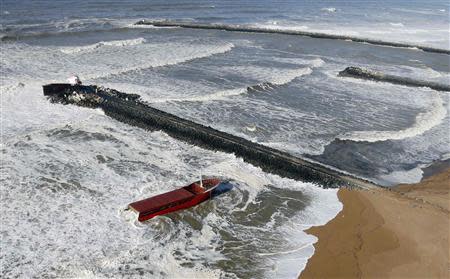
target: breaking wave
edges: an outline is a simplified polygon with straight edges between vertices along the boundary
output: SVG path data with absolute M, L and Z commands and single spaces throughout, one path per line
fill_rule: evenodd
M 133 22 L 127 19 L 95 18 L 89 18 L 83 19 L 75 19 L 27 24 L 8 24 L 3 30 L 0 26 L 0 31 L 4 31 L 5 35 L 1 37 L 1 41 L 19 41 L 23 38 L 35 38 L 64 35 L 79 35 L 80 33 L 110 31 L 114 30 L 118 31 L 122 29 L 126 30 L 126 26 L 130 25 Z
M 275 84 L 268 82 L 265 82 L 252 86 L 247 87 L 247 91 L 248 93 L 253 92 L 260 92 L 270 90 L 275 88 L 276 86 Z
M 295 79 L 299 77 L 311 74 L 313 70 L 312 69 L 318 66 L 322 65 L 323 61 L 320 59 L 315 59 L 308 62 L 308 67 L 299 67 L 292 69 L 279 68 L 275 68 L 256 66 L 251 65 L 247 66 L 243 66 L 223 67 L 223 69 L 229 72 L 236 72 L 246 76 L 247 77 L 260 81 L 260 83 L 267 82 L 276 85 L 283 85 L 291 82 Z
M 183 57 L 174 58 L 173 60 L 169 61 L 152 61 L 140 64 L 140 65 L 130 67 L 114 71 L 104 74 L 96 75 L 90 78 L 103 78 L 111 76 L 139 70 L 156 67 L 169 66 L 188 62 L 197 59 L 209 57 L 215 55 L 226 53 L 230 51 L 234 48 L 234 43 L 226 43 L 226 44 L 209 49 L 204 51 L 200 53 L 196 51 L 191 51 L 193 55 L 187 55 Z
M 389 24 L 394 27 L 404 27 L 404 24 L 400 22 L 397 22 L 393 23 L 395 22 L 390 22 Z
M 333 7 L 329 7 L 325 8 L 322 8 L 321 11 L 326 12 L 333 13 L 337 11 L 337 9 Z
M 439 48 L 423 45 L 419 45 L 415 43 L 411 43 L 396 41 L 389 41 L 377 38 L 370 38 L 360 37 L 352 31 L 345 34 L 339 34 L 334 30 L 330 32 L 329 30 L 309 31 L 299 30 L 295 27 L 281 27 L 277 24 L 264 26 L 265 25 L 244 25 L 222 24 L 185 23 L 185 22 L 172 21 L 168 20 L 162 21 L 151 21 L 141 20 L 135 24 L 138 25 L 151 25 L 159 27 L 176 27 L 196 29 L 204 29 L 208 30 L 213 29 L 235 32 L 266 33 L 270 34 L 274 33 L 279 34 L 304 36 L 321 39 L 329 39 L 351 41 L 361 43 L 373 44 L 374 45 L 414 49 L 419 49 L 423 51 L 446 54 L 450 54 L 450 50 L 445 48 Z
M 390 140 L 400 140 L 417 136 L 422 134 L 441 123 L 445 118 L 447 114 L 447 110 L 441 97 L 437 92 L 432 92 L 431 108 L 428 111 L 419 113 L 416 117 L 415 122 L 412 127 L 398 131 L 358 131 L 347 133 L 338 137 L 339 139 L 344 140 L 374 142 Z
M 4 55 L 1 71 L 7 74 L 5 78 L 9 79 L 18 77 L 22 80 L 26 77 L 33 80 L 41 79 L 47 82 L 52 81 L 59 82 L 72 73 L 76 73 L 85 81 L 94 81 L 98 79 L 135 71 L 151 68 L 174 65 L 229 52 L 234 48 L 234 43 L 212 42 L 200 45 L 192 44 L 188 41 L 182 41 L 173 43 L 145 43 L 131 47 L 122 47 L 118 48 L 102 47 L 95 51 L 68 54 L 51 47 L 32 46 L 24 44 L 5 44 L 2 48 Z M 123 44 L 137 43 L 140 41 L 114 41 L 114 44 Z M 42 71 L 42 64 L 46 64 L 45 71 Z
M 270 82 L 276 85 L 283 85 L 288 83 L 299 77 L 306 75 L 308 75 L 312 73 L 312 69 L 309 67 L 305 68 L 303 68 L 292 70 L 287 71 L 285 75 L 281 75 L 272 81 Z
M 215 93 L 206 95 L 181 98 L 155 99 L 157 100 L 153 99 L 149 102 L 154 103 L 177 102 L 200 102 L 226 99 L 226 98 L 240 95 L 246 93 L 246 89 L 244 88 L 239 88 L 235 89 L 232 89 L 219 91 Z
M 249 86 L 245 88 L 239 88 L 223 90 L 210 94 L 198 96 L 194 96 L 179 98 L 153 99 L 149 103 L 179 102 L 188 101 L 196 102 L 195 101 L 199 102 L 219 100 L 223 100 L 231 97 L 238 96 L 243 94 L 250 93 L 261 92 L 271 90 L 278 86 L 284 85 L 292 81 L 296 78 L 306 75 L 312 74 L 312 69 L 308 67 L 303 68 L 292 70 L 288 70 L 284 71 L 284 74 L 277 75 L 277 77 L 270 81 L 262 82 L 255 85 Z
M 93 44 L 84 46 L 74 47 L 68 47 L 61 49 L 61 52 L 68 54 L 78 53 L 83 52 L 88 52 L 93 51 L 101 47 L 107 46 L 111 47 L 115 47 L 132 46 L 142 44 L 146 42 L 147 41 L 143 38 L 136 38 L 138 39 L 123 40 L 107 41 L 103 41 Z

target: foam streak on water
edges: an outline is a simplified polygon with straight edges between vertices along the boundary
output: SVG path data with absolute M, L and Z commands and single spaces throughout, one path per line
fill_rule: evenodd
M 293 36 L 169 28 L 130 28 L 130 24 L 144 18 L 227 24 L 270 25 L 274 28 L 328 31 L 333 34 L 351 31 L 388 40 L 403 41 L 405 33 L 415 43 L 446 47 L 441 26 L 448 26 L 448 18 L 440 10 L 449 8 L 438 1 L 415 2 L 382 0 L 385 10 L 379 15 L 378 3 L 338 1 L 331 6 L 316 1 L 270 2 L 255 7 L 254 1 L 241 1 L 237 4 L 222 1 L 200 2 L 133 1 L 104 3 L 94 0 L 72 2 L 69 10 L 65 1 L 19 1 L 6 1 L 0 23 L 2 60 L 0 67 L 1 114 L 0 221 L 2 277 L 127 278 L 296 278 L 314 251 L 313 244 L 317 239 L 303 231 L 311 226 L 326 223 L 342 209 L 335 190 L 326 190 L 317 185 L 270 175 L 232 155 L 202 149 L 173 139 L 161 132 L 149 132 L 115 121 L 98 110 L 49 103 L 42 94 L 42 84 L 64 82 L 69 75 L 78 74 L 85 84 L 97 84 L 140 95 L 154 107 L 233 134 L 301 156 L 312 156 L 324 164 L 366 176 L 386 184 L 416 181 L 423 175 L 420 167 L 450 155 L 448 94 L 425 89 L 337 77 L 338 72 L 352 65 L 424 80 L 448 82 L 448 60 L 440 55 L 409 50 Z M 191 209 L 153 219 L 143 224 L 136 221 L 136 215 L 124 209 L 131 202 L 175 189 L 198 179 L 199 174 L 226 178 L 235 186 L 232 191 Z M 419 31 L 425 25 L 429 32 Z M 391 21 L 394 10 L 397 20 Z M 380 34 L 368 34 L 375 29 Z
M 149 50 L 146 42 L 142 44 L 113 44 L 83 53 L 96 61 L 81 60 L 83 56 L 54 65 L 53 57 L 65 57 L 57 48 L 21 44 L 8 46 L 4 49 L 9 54 L 2 69 L 6 78 L 2 88 L 2 139 L 1 198 L 2 210 L 2 242 L 6 246 L 0 253 L 6 267 L 2 270 L 4 277 L 71 277 L 88 278 L 105 276 L 119 278 L 138 277 L 171 278 L 176 277 L 199 278 L 247 278 L 258 274 L 263 277 L 281 276 L 295 277 L 313 252 L 314 238 L 302 232 L 311 225 L 325 223 L 341 209 L 334 190 L 323 190 L 316 185 L 294 181 L 267 174 L 231 155 L 204 150 L 177 141 L 160 132 L 151 133 L 114 121 L 98 110 L 49 103 L 41 94 L 41 85 L 47 83 L 46 77 L 57 80 L 61 70 L 68 72 L 78 67 L 81 78 L 90 75 L 94 66 L 104 67 L 103 75 L 116 74 L 113 65 L 97 65 L 114 47 L 118 58 L 129 53 Z M 203 175 L 216 175 L 227 178 L 236 186 L 233 192 L 189 210 L 154 219 L 144 224 L 137 223 L 134 215 L 124 210 L 130 202 L 168 191 L 197 179 L 200 169 Z M 199 48 L 186 44 L 181 48 L 169 43 L 168 48 L 175 48 L 178 53 L 177 61 L 189 61 L 193 56 L 190 49 Z M 201 54 L 196 57 L 208 57 L 205 52 L 217 53 L 223 45 L 231 51 L 232 43 L 202 44 Z M 307 67 L 287 71 L 289 79 L 269 81 L 281 85 L 312 71 Z M 167 65 L 174 64 L 170 53 L 159 51 L 149 57 Z M 267 78 L 266 69 L 261 67 L 259 78 Z M 252 259 L 240 265 L 241 257 Z M 293 258 L 299 266 L 290 266 Z M 36 60 L 29 59 L 38 53 Z M 135 63 L 129 60 L 125 66 Z
M 91 45 L 76 47 L 67 47 L 60 50 L 64 53 L 70 54 L 82 52 L 86 52 L 93 51 L 101 47 L 110 46 L 120 47 L 125 46 L 130 46 L 142 44 L 146 42 L 147 41 L 143 38 L 136 38 L 138 39 L 122 40 L 99 42 Z
M 372 142 L 390 140 L 399 140 L 414 137 L 420 135 L 438 125 L 444 120 L 447 114 L 447 109 L 442 100 L 438 92 L 430 91 L 430 107 L 424 112 L 419 113 L 416 117 L 416 120 L 414 124 L 406 129 L 398 131 L 355 131 L 345 135 L 339 136 L 340 139 L 346 139 L 354 141 L 363 141 Z
M 78 122 L 59 127 L 50 127 L 9 140 L 2 148 L 4 162 L 2 170 L 2 204 L 9 204 L 8 208 L 3 208 L 2 223 L 8 229 L 2 233 L 5 246 L 2 252 L 6 267 L 4 271 L 7 276 L 107 277 L 152 276 L 159 278 L 183 276 L 200 277 L 231 276 L 246 277 L 250 274 L 289 274 L 290 278 L 298 273 L 298 267 L 286 269 L 287 261 L 293 257 L 303 266 L 312 252 L 312 243 L 316 240 L 300 231 L 312 225 L 324 223 L 339 211 L 340 205 L 336 199 L 335 190 L 324 191 L 314 185 L 283 179 L 267 174 L 229 155 L 201 150 L 176 141 L 161 133 L 149 133 L 114 122 L 94 111 L 89 121 Z M 224 175 L 237 187 L 230 194 L 192 209 L 164 217 L 159 217 L 142 225 L 123 211 L 129 202 L 173 189 L 194 179 L 200 168 L 204 175 Z M 250 253 L 258 260 L 245 263 L 256 268 L 248 270 L 228 266 L 238 262 L 236 255 Z M 280 253 L 288 247 L 298 247 L 287 253 Z M 255 250 L 271 254 L 253 255 Z M 323 209 L 323 201 L 331 207 Z M 277 206 L 268 206 L 271 199 Z M 268 241 L 261 247 L 263 238 Z
M 143 99 L 148 101 L 151 103 L 178 102 L 188 101 L 191 102 L 200 102 L 211 101 L 224 100 L 238 96 L 249 92 L 249 88 L 237 88 L 233 89 L 223 90 L 210 94 L 198 96 L 187 97 L 183 98 L 159 99 L 148 98 L 144 97 Z M 286 70 L 281 73 L 275 73 L 275 71 L 272 71 L 273 80 L 271 80 L 269 76 L 268 81 L 252 86 L 254 88 L 258 88 L 263 91 L 266 89 L 271 89 L 273 85 L 283 85 L 288 83 L 301 76 L 308 75 L 312 73 L 312 69 L 308 67 L 309 68 L 303 68 L 291 70 Z M 241 69 L 234 68 L 233 70 L 245 72 Z M 264 77 L 259 79 L 264 80 Z

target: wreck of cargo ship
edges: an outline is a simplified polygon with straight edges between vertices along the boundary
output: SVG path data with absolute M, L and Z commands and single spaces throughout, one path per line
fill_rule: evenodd
M 216 178 L 204 179 L 178 189 L 152 197 L 132 203 L 127 207 L 138 213 L 138 220 L 142 222 L 150 219 L 156 216 L 167 214 L 176 211 L 189 208 L 199 204 L 214 197 L 229 191 L 234 187 L 231 184 Z

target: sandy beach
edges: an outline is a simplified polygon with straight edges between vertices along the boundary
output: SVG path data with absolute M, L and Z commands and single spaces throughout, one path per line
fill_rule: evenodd
M 1 76 L 0 93 L 0 279 L 31 278 L 197 279 L 201 278 L 268 279 L 298 278 L 306 267 L 303 278 L 448 278 L 449 201 L 447 185 L 450 165 L 450 22 L 448 2 L 443 0 L 309 1 L 129 0 L 125 1 L 95 0 L 70 1 L 40 0 L 5 0 L 0 5 Z M 182 188 L 204 179 L 217 179 L 217 186 L 191 191 Z M 389 186 L 422 182 L 418 185 Z M 143 209 L 135 204 L 145 200 Z
M 310 228 L 308 232 L 318 237 L 318 241 L 315 245 L 316 252 L 298 278 L 449 278 L 449 209 L 450 167 L 424 179 L 420 183 L 409 185 L 401 185 L 394 187 L 390 191 L 382 189 L 372 191 L 340 189 L 338 195 L 344 206 L 342 211 L 332 220 L 324 226 Z

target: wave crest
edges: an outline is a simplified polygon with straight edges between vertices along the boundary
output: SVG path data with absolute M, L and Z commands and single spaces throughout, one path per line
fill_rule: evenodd
M 441 123 L 445 118 L 447 114 L 447 111 L 441 97 L 438 92 L 433 92 L 433 98 L 431 102 L 431 109 L 425 112 L 419 113 L 416 117 L 415 122 L 412 127 L 398 131 L 357 131 L 338 136 L 339 139 L 346 140 L 372 142 L 391 140 L 400 140 L 417 136 L 422 134 Z
M 248 93 L 254 93 L 266 91 L 271 90 L 277 87 L 288 83 L 299 77 L 304 75 L 308 75 L 312 73 L 312 69 L 308 67 L 287 71 L 270 81 L 263 82 L 243 88 L 237 88 L 218 91 L 214 93 L 205 95 L 180 98 L 152 99 L 150 103 L 178 102 L 189 101 L 196 101 L 200 102 L 204 101 L 223 100 L 232 97 Z
M 327 8 L 322 8 L 321 11 L 326 12 L 333 13 L 337 11 L 337 9 L 333 7 L 325 7 Z
M 219 91 L 215 93 L 205 95 L 188 97 L 180 98 L 155 99 L 151 99 L 150 103 L 155 103 L 176 102 L 199 102 L 217 100 L 225 99 L 229 97 L 240 95 L 246 93 L 246 89 L 244 88 L 239 88 L 235 89 L 231 89 Z
M 204 29 L 209 30 L 214 29 L 235 32 L 242 32 L 276 34 L 294 35 L 311 37 L 319 39 L 330 39 L 350 41 L 361 43 L 392 47 L 407 48 L 416 48 L 423 51 L 446 54 L 450 54 L 450 50 L 446 46 L 442 48 L 417 44 L 416 42 L 411 42 L 411 40 L 393 41 L 389 41 L 379 37 L 370 35 L 372 31 L 366 32 L 369 38 L 359 37 L 359 33 L 352 30 L 340 31 L 333 28 L 329 30 L 325 30 L 321 28 L 314 31 L 313 30 L 309 31 L 299 30 L 300 28 L 296 26 L 279 26 L 277 21 L 275 25 L 272 23 L 268 25 L 263 24 L 245 25 L 221 24 L 210 24 L 193 22 L 181 22 L 168 20 L 162 21 L 149 21 L 143 20 L 136 23 L 138 25 L 151 25 L 159 27 L 178 27 L 194 29 Z M 309 29 L 303 27 L 301 29 Z
M 307 68 L 301 68 L 287 71 L 285 75 L 281 75 L 276 78 L 269 83 L 271 83 L 277 85 L 283 85 L 288 83 L 292 81 L 297 78 L 302 76 L 311 74 L 313 70 L 309 67 L 305 67 Z
M 113 47 L 117 47 L 132 46 L 142 44 L 146 42 L 147 41 L 143 38 L 139 38 L 135 39 L 123 40 L 105 41 L 102 41 L 94 44 L 83 46 L 73 47 L 69 47 L 61 49 L 60 51 L 67 54 L 71 54 L 89 52 L 105 46 Z

